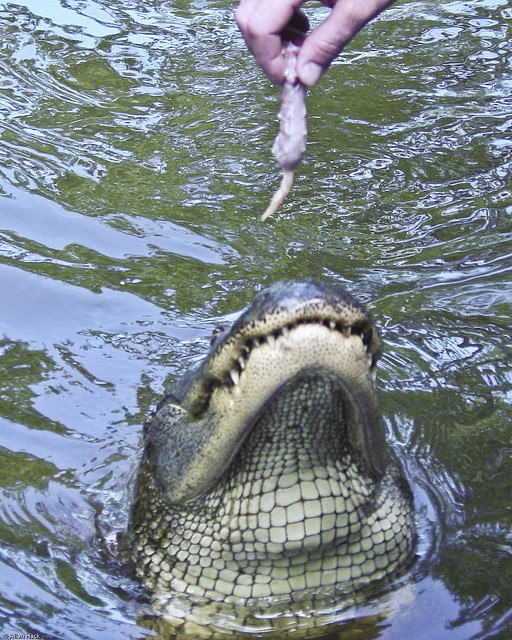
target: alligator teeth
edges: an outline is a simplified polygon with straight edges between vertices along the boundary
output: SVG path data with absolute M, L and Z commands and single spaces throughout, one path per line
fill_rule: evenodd
M 274 335 L 271 334 L 266 337 L 266 340 L 269 345 L 272 349 L 275 349 L 276 345 L 276 339 Z
M 238 384 L 240 377 L 240 376 L 237 370 L 233 369 L 231 370 L 230 371 L 230 375 L 234 385 L 236 386 Z
M 331 320 L 329 323 L 329 325 L 330 329 L 334 330 L 336 328 L 336 324 L 335 321 Z
M 238 362 L 241 369 L 244 370 L 245 368 L 246 363 L 244 358 L 241 356 L 238 358 Z
M 351 336 L 351 327 L 349 326 L 345 326 L 347 327 L 343 327 L 343 333 L 344 337 L 348 337 L 347 338 Z
M 281 330 L 284 338 L 288 338 L 289 336 L 289 332 L 288 327 L 284 326 L 283 326 Z
M 253 347 L 257 347 L 260 346 L 261 343 L 259 338 L 256 337 L 252 339 Z

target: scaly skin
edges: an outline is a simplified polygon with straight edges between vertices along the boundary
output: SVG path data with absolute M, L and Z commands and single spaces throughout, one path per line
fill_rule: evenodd
M 354 602 L 360 592 L 377 591 L 408 564 L 412 556 L 414 537 L 412 497 L 397 465 L 388 456 L 374 386 L 375 364 L 381 352 L 381 341 L 364 308 L 336 284 L 305 281 L 277 284 L 257 295 L 252 305 L 231 327 L 216 338 L 206 359 L 177 384 L 145 428 L 145 445 L 132 515 L 133 555 L 137 574 L 154 594 L 154 604 L 161 614 L 182 628 L 176 636 L 185 638 L 190 625 L 205 623 L 201 632 L 217 638 L 213 612 L 247 626 L 265 624 L 282 638 L 286 631 L 274 612 L 282 612 L 288 630 L 293 630 L 296 610 L 311 612 L 309 626 L 323 625 L 322 616 L 315 616 L 316 604 L 332 597 Z

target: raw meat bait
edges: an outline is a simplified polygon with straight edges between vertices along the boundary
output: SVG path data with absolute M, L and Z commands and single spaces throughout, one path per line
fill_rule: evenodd
M 289 192 L 293 182 L 294 169 L 300 161 L 305 148 L 307 132 L 306 123 L 306 111 L 305 100 L 307 87 L 298 80 L 297 69 L 297 59 L 299 47 L 288 41 L 283 48 L 283 54 L 286 63 L 285 74 L 285 80 L 282 88 L 281 101 L 281 108 L 279 113 L 280 129 L 273 146 L 272 153 L 283 170 L 283 176 L 280 186 L 276 192 L 261 219 L 264 220 L 269 217 L 277 210 Z

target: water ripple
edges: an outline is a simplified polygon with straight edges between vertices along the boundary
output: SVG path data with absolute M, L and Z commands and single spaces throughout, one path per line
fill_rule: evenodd
M 384 415 L 390 439 L 413 482 L 418 511 L 420 561 L 401 614 L 368 631 L 384 639 L 433 637 L 437 640 L 481 640 L 510 632 L 510 591 L 503 568 L 510 557 L 510 432 L 512 389 L 510 366 L 512 199 L 512 53 L 509 3 L 504 0 L 411 1 L 395 4 L 355 39 L 308 97 L 310 140 L 291 195 L 270 225 L 257 221 L 280 177 L 269 151 L 277 128 L 278 93 L 255 66 L 235 26 L 232 4 L 224 1 L 185 3 L 142 3 L 138 0 L 22 0 L 0 6 L 0 278 L 3 297 L 0 307 L 0 421 L 2 425 L 0 519 L 3 605 L 13 630 L 70 638 L 136 638 L 143 633 L 136 625 L 135 585 L 101 556 L 117 553 L 116 536 L 125 526 L 130 477 L 139 451 L 140 423 L 172 379 L 204 354 L 212 327 L 234 317 L 262 287 L 278 279 L 311 276 L 341 281 L 371 308 L 387 344 L 380 375 Z M 305 7 L 315 24 L 326 15 L 326 8 Z M 97 512 L 104 535 L 91 542 Z

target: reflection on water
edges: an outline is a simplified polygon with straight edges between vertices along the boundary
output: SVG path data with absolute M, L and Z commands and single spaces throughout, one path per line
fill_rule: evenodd
M 280 177 L 269 150 L 276 131 L 277 92 L 254 67 L 233 22 L 233 5 L 222 0 L 191 3 L 88 0 L 20 0 L 0 6 L 0 275 L 2 298 L 0 309 L 0 563 L 0 615 L 5 633 L 39 632 L 45 638 L 138 638 L 147 633 L 136 623 L 138 588 L 126 573 L 116 536 L 125 524 L 130 479 L 137 460 L 142 420 L 170 380 L 206 349 L 211 328 L 250 302 L 254 291 L 278 279 L 311 276 L 338 279 L 369 305 L 388 345 L 381 369 L 382 404 L 390 437 L 414 485 L 420 530 L 419 562 L 391 617 L 367 621 L 372 612 L 359 610 L 345 633 L 363 638 L 435 640 L 504 639 L 512 635 L 510 476 L 512 375 L 510 369 L 512 197 L 511 10 L 506 0 L 414 1 L 398 3 L 355 40 L 309 97 L 310 141 L 292 194 L 273 221 L 263 226 L 258 219 Z

